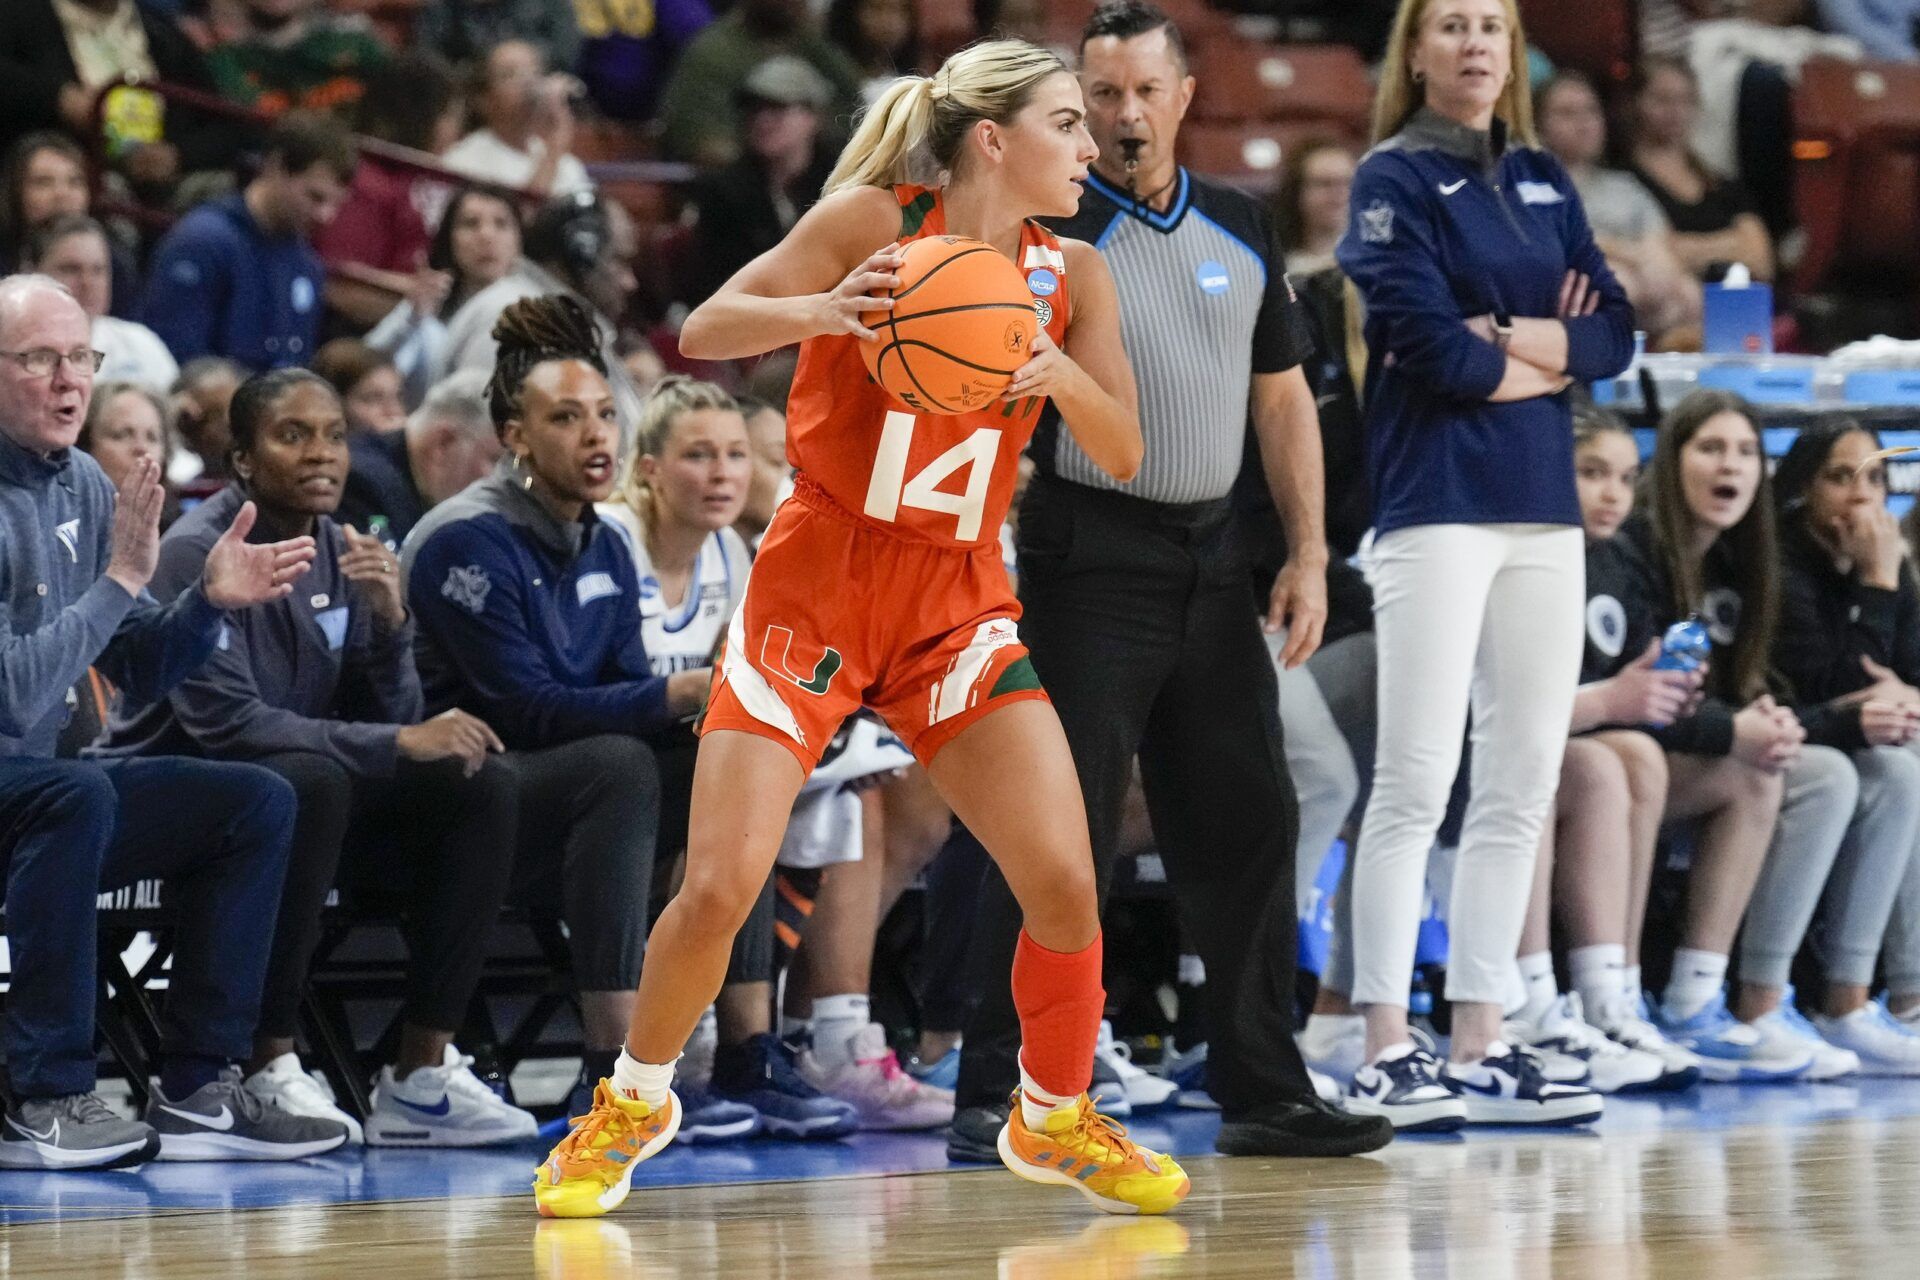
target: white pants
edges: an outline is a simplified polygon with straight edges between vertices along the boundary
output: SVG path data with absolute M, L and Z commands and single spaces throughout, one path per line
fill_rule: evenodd
M 1505 999 L 1530 889 L 1539 836 L 1554 801 L 1578 677 L 1584 634 L 1584 539 L 1579 528 L 1542 525 L 1432 525 L 1398 529 L 1377 540 L 1372 571 L 1378 650 L 1379 726 L 1374 784 L 1362 827 L 1354 888 L 1355 1003 L 1406 1006 L 1429 849 L 1441 822 L 1458 765 L 1469 706 L 1472 712 L 1471 792 L 1450 897 L 1447 999 L 1498 1003 Z

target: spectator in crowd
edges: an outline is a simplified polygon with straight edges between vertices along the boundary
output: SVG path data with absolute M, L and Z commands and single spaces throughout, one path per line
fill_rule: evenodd
M 348 430 L 352 435 L 398 433 L 405 425 L 406 413 L 400 376 L 391 357 L 357 339 L 343 338 L 327 342 L 315 355 L 311 369 L 332 386 L 343 402 Z
M 0 689 L 0 753 L 9 761 L 0 784 L 10 972 L 4 1036 L 9 1082 L 6 1123 L 0 1126 L 0 1167 L 51 1169 L 116 1168 L 160 1157 L 290 1159 L 338 1147 L 347 1131 L 262 1106 L 243 1089 L 233 1061 L 246 1059 L 267 960 L 268 936 L 258 923 L 270 915 L 284 872 L 295 802 L 284 782 L 254 767 L 176 759 L 106 763 L 52 758 L 69 691 L 93 666 L 132 697 L 159 697 L 207 660 L 234 615 L 288 595 L 315 554 L 310 541 L 249 542 L 255 512 L 246 506 L 212 545 L 200 576 L 163 609 L 145 592 L 156 566 L 162 496 L 157 459 L 141 460 L 118 496 L 94 459 L 72 447 L 89 408 L 94 370 L 87 314 L 59 285 L 44 276 L 15 276 L 0 283 L 0 487 L 6 492 L 0 575 L 7 582 L 5 655 L 8 677 Z M 161 1027 L 160 1080 L 143 1122 L 120 1119 L 95 1093 L 96 895 L 148 877 L 165 878 L 175 945 Z M 192 804 L 193 822 L 178 821 L 183 801 Z
M 519 267 L 522 231 L 518 206 L 503 191 L 483 185 L 458 188 L 447 203 L 428 250 L 425 269 L 416 274 L 406 296 L 364 338 L 368 345 L 391 354 L 403 377 L 408 404 L 417 406 L 446 362 L 449 322 L 469 300 Z
M 201 51 L 167 13 L 137 0 L 14 0 L 0 29 L 0 148 L 31 130 L 59 129 L 81 139 L 93 135 L 95 98 L 103 87 L 123 77 L 159 81 L 212 93 L 216 89 Z M 230 128 L 213 117 L 178 104 L 168 104 L 149 91 L 122 86 L 108 99 L 102 119 L 110 156 L 139 186 L 167 185 L 184 172 L 227 167 L 233 159 L 235 139 Z
M 1654 1019 L 1664 1035 L 1700 1057 L 1705 1077 L 1713 1080 L 1826 1079 L 1859 1068 L 1852 1054 L 1825 1044 L 1792 1007 L 1788 977 L 1857 806 L 1859 781 L 1845 756 L 1830 747 L 1807 744 L 1804 724 L 1772 693 L 1772 651 L 1779 618 L 1780 574 L 1771 491 L 1758 427 L 1748 405 L 1728 392 L 1698 391 L 1686 397 L 1664 418 L 1644 483 L 1647 511 L 1630 516 L 1606 548 L 1618 559 L 1596 569 L 1596 577 L 1614 584 L 1623 641 L 1601 676 L 1616 674 L 1673 622 L 1698 615 L 1712 641 L 1702 702 L 1654 735 L 1669 754 L 1668 822 L 1706 816 L 1698 832 L 1680 919 L 1652 918 L 1656 928 L 1679 943 Z M 1736 936 L 1741 952 L 1732 1008 L 1724 988 Z M 1628 990 L 1638 987 L 1639 974 L 1629 969 Z
M 869 106 L 896 76 L 916 71 L 920 62 L 918 14 L 912 0 L 833 0 L 827 11 L 824 26 L 827 38 L 849 57 L 865 78 L 862 90 L 862 99 Z
M 487 475 L 497 462 L 503 448 L 493 428 L 486 401 L 487 372 L 462 369 L 435 386 L 407 419 L 403 430 L 384 434 L 358 433 L 349 438 L 351 465 L 335 520 L 400 546 L 427 512 Z
M 95 459 L 117 492 L 136 471 L 137 464 L 150 459 L 158 465 L 164 494 L 160 525 L 164 533 L 181 514 L 178 493 L 167 477 L 174 449 L 170 407 L 164 395 L 141 383 L 97 379 L 88 411 L 75 446 Z
M 29 236 L 21 265 L 61 281 L 92 319 L 92 346 L 105 356 L 98 375 L 100 380 L 132 381 L 164 395 L 179 376 L 179 365 L 160 337 L 145 325 L 107 314 L 111 290 L 112 260 L 108 235 L 99 223 L 84 214 L 61 214 L 40 224 Z
M 1562 70 L 1536 91 L 1536 115 L 1543 145 L 1565 165 L 1580 194 L 1598 244 L 1635 307 L 1637 323 L 1658 344 L 1673 336 L 1683 343 L 1696 340 L 1702 320 L 1702 294 L 1698 282 L 1677 260 L 1672 226 L 1659 202 L 1633 174 L 1603 166 L 1607 143 L 1605 114 L 1597 89 L 1583 72 Z
M 324 0 L 243 0 L 249 31 L 241 40 L 216 47 L 208 57 L 212 76 L 222 96 L 274 116 L 292 109 L 327 112 L 349 108 L 362 97 L 367 76 L 391 56 L 363 16 L 330 12 Z
M 1275 229 L 1289 275 L 1299 278 L 1334 266 L 1334 250 L 1348 224 L 1348 199 L 1356 163 L 1351 149 L 1339 141 L 1324 138 L 1303 142 L 1289 152 L 1274 202 Z
M 653 675 L 642 640 L 632 557 L 592 508 L 612 495 L 621 433 L 595 318 L 580 300 L 562 296 L 519 301 L 507 309 L 496 328 L 498 359 L 489 388 L 490 412 L 507 454 L 491 476 L 429 512 L 402 548 L 410 602 L 419 622 L 418 662 L 429 714 L 457 706 L 487 721 L 509 749 L 504 759 L 519 778 L 521 853 L 515 899 L 542 905 L 558 900 L 569 932 L 587 1050 L 583 1074 L 590 1083 L 610 1074 L 625 1036 L 641 959 L 660 807 L 660 773 L 654 752 L 643 739 L 697 713 L 708 686 L 703 672 Z
M 1782 677 L 1791 685 L 1809 739 L 1847 751 L 1860 777 L 1860 804 L 1825 892 L 1815 946 L 1827 983 L 1821 1010 L 1811 1019 L 1826 1041 L 1857 1053 L 1865 1073 L 1920 1075 L 1920 687 L 1920 590 L 1895 519 L 1886 507 L 1887 477 L 1876 431 L 1840 418 L 1804 427 L 1774 477 L 1782 509 L 1782 614 L 1773 652 Z M 1876 966 L 1884 958 L 1888 997 L 1885 1005 L 1869 1001 Z
M 217 534 L 245 504 L 258 508 L 257 537 L 311 537 L 317 557 L 299 592 L 230 621 L 211 660 L 162 698 L 123 697 L 97 754 L 109 757 L 189 756 L 256 763 L 288 781 L 299 800 L 246 1089 L 280 1111 L 339 1123 L 359 1142 L 362 1127 L 330 1101 L 300 1064 L 294 1040 L 323 908 L 345 858 L 405 901 L 411 962 L 396 1061 L 377 1077 L 365 1139 L 377 1145 L 470 1146 L 531 1136 L 538 1126 L 530 1114 L 507 1105 L 475 1078 L 451 1043 L 479 978 L 489 920 L 499 912 L 515 852 L 515 783 L 494 755 L 504 748 L 484 722 L 455 709 L 425 721 L 398 561 L 387 546 L 332 521 L 348 465 L 347 432 L 338 395 L 317 374 L 293 368 L 253 377 L 236 392 L 231 413 L 235 483 L 194 510 L 163 539 L 152 591 L 166 602 L 198 581 Z
M 524 40 L 509 40 L 494 48 L 486 58 L 477 109 L 483 124 L 443 152 L 444 166 L 475 179 L 526 190 L 543 199 L 593 189 L 584 166 L 571 152 L 575 123 L 571 99 L 579 84 L 570 74 L 549 74 L 539 49 Z
M 736 97 L 743 131 L 741 157 L 724 169 L 702 176 L 691 189 L 686 216 L 694 228 L 694 248 L 688 270 L 689 304 L 699 304 L 744 265 L 780 242 L 798 219 L 817 199 L 835 160 L 835 150 L 820 143 L 822 116 L 832 91 L 824 79 L 802 59 L 781 54 L 753 69 Z
M 750 545 L 757 546 L 778 505 L 792 490 L 792 475 L 786 452 L 786 417 L 782 409 L 750 396 L 736 398 L 747 427 L 753 460 L 753 471 L 737 529 Z
M 575 64 L 581 43 L 575 0 L 427 0 L 414 25 L 414 40 L 422 47 L 434 50 L 458 65 L 478 63 L 498 46 L 511 40 L 532 44 L 548 66 L 568 68 Z
M 0 271 L 19 264 L 28 237 L 36 227 L 59 215 L 86 214 L 91 206 L 86 156 L 68 135 L 43 130 L 21 138 L 8 153 L 3 177 L 4 203 L 0 205 Z M 109 239 L 112 272 L 110 312 L 115 315 L 131 316 L 138 299 L 139 278 L 134 256 L 119 239 Z
M 563 293 L 586 305 L 602 336 L 602 357 L 620 409 L 623 432 L 630 433 L 639 416 L 642 399 L 617 355 L 618 328 L 636 286 L 632 263 L 637 247 L 632 221 L 621 206 L 602 201 L 591 192 L 555 199 L 541 209 L 526 232 L 523 255 L 515 270 L 470 299 L 449 322 L 445 369 L 491 368 L 499 347 L 492 333 L 501 315 L 514 301 Z
M 390 312 L 395 294 L 409 299 L 439 284 L 417 278 L 427 267 L 432 234 L 450 193 L 445 181 L 420 175 L 369 152 L 361 156 L 348 191 L 336 215 L 314 235 L 314 247 L 328 267 L 326 304 L 357 331 L 373 327 Z M 456 141 L 462 123 L 461 104 L 451 71 L 432 53 L 406 52 L 368 76 L 368 92 L 353 110 L 354 129 L 362 135 L 436 157 Z
M 356 165 L 355 145 L 343 127 L 326 116 L 290 112 L 270 129 L 260 173 L 240 192 L 194 209 L 173 227 L 154 250 L 142 316 L 183 364 L 202 355 L 219 354 L 253 370 L 305 363 L 318 345 L 324 268 L 310 240 L 339 207 Z
M 183 448 L 176 453 L 169 479 L 183 486 L 195 481 L 203 498 L 222 487 L 228 477 L 228 451 L 231 441 L 227 418 L 232 397 L 246 375 L 239 366 L 219 356 L 203 356 L 185 363 L 172 391 L 175 425 Z
M 1512 0 L 1402 0 L 1375 105 L 1374 148 L 1358 167 L 1339 262 L 1366 300 L 1365 339 L 1372 354 L 1365 399 L 1378 529 L 1372 572 L 1379 672 L 1378 759 L 1357 853 L 1354 907 L 1355 1003 L 1364 1009 L 1367 1062 L 1349 1085 L 1347 1105 L 1409 1123 L 1581 1123 L 1602 1113 L 1598 1095 L 1545 1081 L 1533 1061 L 1502 1039 L 1500 1024 L 1541 832 L 1557 785 L 1578 668 L 1583 550 L 1566 386 L 1617 374 L 1632 357 L 1632 310 L 1594 242 L 1577 194 L 1534 138 L 1523 31 Z M 1445 1066 L 1409 1038 L 1407 1004 L 1428 854 L 1449 803 L 1469 718 L 1474 750 L 1471 791 L 1450 894 L 1447 990 L 1454 1030 Z
M 751 554 L 732 527 L 744 500 L 749 464 L 745 425 L 731 396 L 715 385 L 677 376 L 666 381 L 646 402 L 625 478 L 614 500 L 598 504 L 597 511 L 633 557 L 642 643 L 655 676 L 691 673 L 710 681 L 715 654 L 745 589 Z M 823 1096 L 799 1077 L 773 1035 L 775 895 L 771 876 L 734 944 L 714 1020 L 715 1050 L 707 1079 L 689 1071 L 683 1121 L 707 1138 L 738 1137 L 759 1127 L 776 1136 L 814 1138 L 842 1137 L 856 1126 L 855 1108 Z M 661 832 L 656 847 L 662 859 L 678 859 L 686 847 L 697 740 L 689 725 L 677 725 L 649 736 L 662 774 Z
M 741 135 L 736 103 L 738 91 L 758 64 L 783 53 L 807 61 L 832 87 L 825 116 L 829 131 L 838 139 L 861 104 L 863 76 L 859 68 L 821 32 L 805 0 L 741 0 L 732 11 L 709 26 L 686 48 L 662 97 L 659 117 L 668 154 L 710 168 L 721 168 L 740 157 Z
M 1628 169 L 1657 199 L 1674 231 L 1673 246 L 1683 266 L 1696 276 L 1708 280 L 1734 262 L 1745 266 L 1756 280 L 1772 280 L 1775 268 L 1772 241 L 1750 195 L 1738 181 L 1710 171 L 1692 150 L 1689 142 L 1699 105 L 1697 79 L 1684 60 L 1650 56 L 1636 70 Z
M 1822 27 L 1829 32 L 1854 37 L 1876 57 L 1911 62 L 1920 60 L 1920 47 L 1916 43 L 1916 34 L 1920 27 L 1920 0 L 1814 0 Z
M 630 121 L 651 121 L 660 89 L 675 58 L 714 18 L 707 0 L 657 0 L 642 8 L 615 0 L 573 0 L 583 38 L 577 68 L 596 105 L 609 118 Z

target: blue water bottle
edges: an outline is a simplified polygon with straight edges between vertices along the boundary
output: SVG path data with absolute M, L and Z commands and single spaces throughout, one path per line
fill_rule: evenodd
M 1707 663 L 1711 650 L 1711 640 L 1706 624 L 1696 616 L 1672 624 L 1663 635 L 1660 655 L 1653 664 L 1654 670 L 1673 670 L 1692 673 Z

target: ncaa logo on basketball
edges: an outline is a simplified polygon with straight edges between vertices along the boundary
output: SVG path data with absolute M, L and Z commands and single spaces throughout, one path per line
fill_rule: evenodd
M 1051 297 L 1059 287 L 1059 277 L 1049 269 L 1041 268 L 1030 271 L 1027 280 L 1030 292 L 1038 297 Z
M 1044 328 L 1051 324 L 1053 317 L 1052 305 L 1043 298 L 1035 298 L 1033 304 L 1039 327 Z
M 1200 263 L 1195 269 L 1196 282 L 1201 291 L 1211 296 L 1220 296 L 1229 292 L 1231 281 L 1226 269 L 1221 263 L 1213 260 L 1207 260 Z

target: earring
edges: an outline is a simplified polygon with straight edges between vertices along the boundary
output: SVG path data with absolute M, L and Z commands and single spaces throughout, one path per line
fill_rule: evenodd
M 531 491 L 533 483 L 533 474 L 526 467 L 527 456 L 523 454 L 514 454 L 512 466 L 517 473 L 521 473 L 520 483 L 523 490 Z
M 1413 83 L 1418 84 L 1424 83 L 1425 75 L 1424 71 L 1415 70 L 1411 72 L 1411 79 Z

